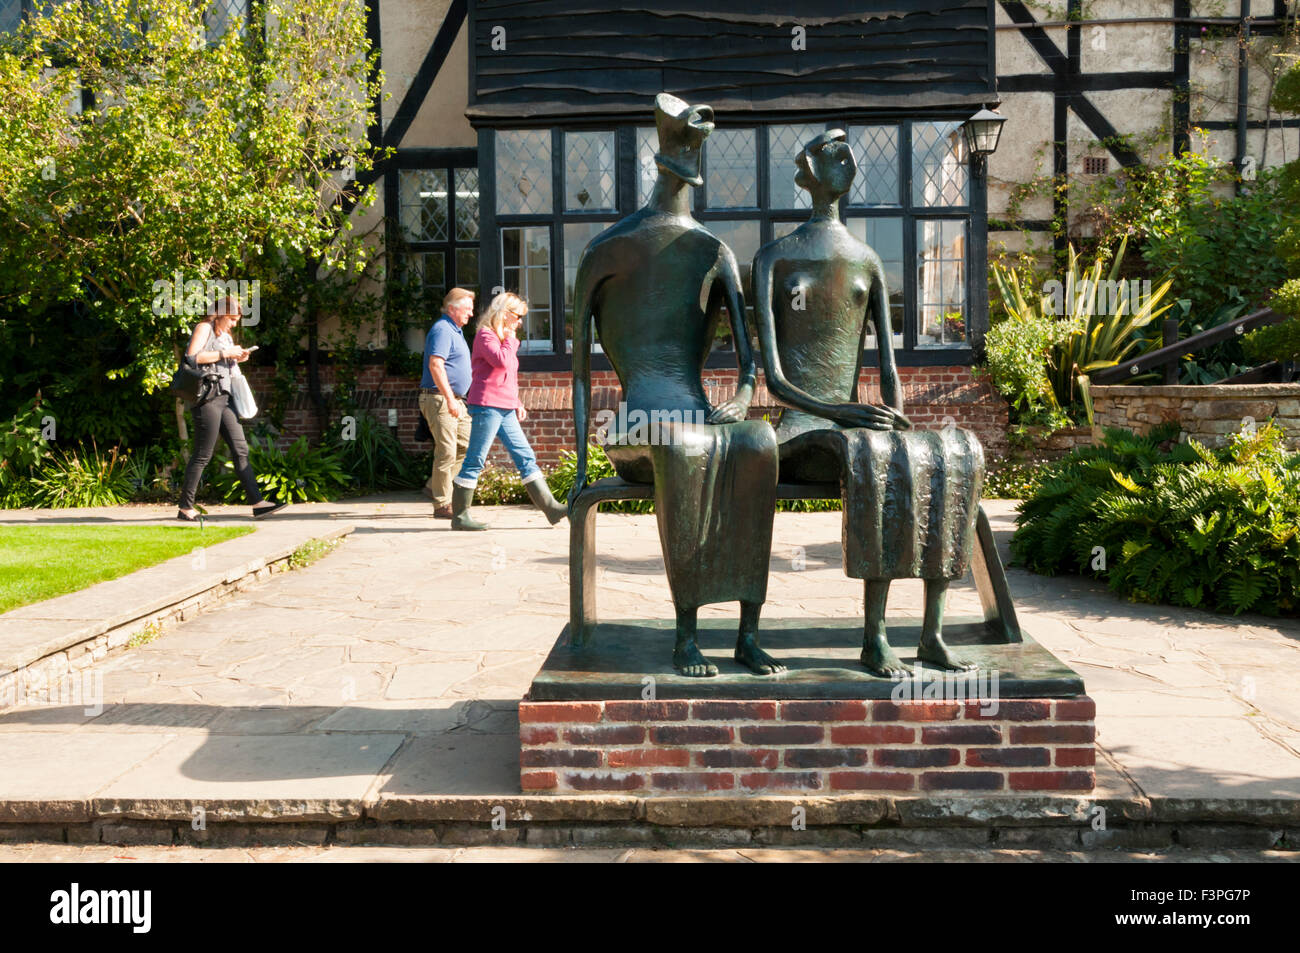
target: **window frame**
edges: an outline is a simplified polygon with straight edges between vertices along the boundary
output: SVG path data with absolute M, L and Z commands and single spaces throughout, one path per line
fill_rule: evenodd
M 851 193 L 840 200 L 840 218 L 895 218 L 903 221 L 903 342 L 893 350 L 899 366 L 960 366 L 973 364 L 988 326 L 987 285 L 975 278 L 987 253 L 987 182 L 982 165 L 966 155 L 967 204 L 963 206 L 926 206 L 913 204 L 912 124 L 924 122 L 963 122 L 967 115 L 948 111 L 909 115 L 852 113 L 831 119 L 782 115 L 756 115 L 744 121 L 718 121 L 719 129 L 755 129 L 758 208 L 709 209 L 708 204 L 708 146 L 702 161 L 703 185 L 692 190 L 693 214 L 699 222 L 758 221 L 761 245 L 772 241 L 774 224 L 807 221 L 807 209 L 775 209 L 769 206 L 769 137 L 765 127 L 777 125 L 819 125 L 824 129 L 884 125 L 897 126 L 900 150 L 899 201 L 898 205 L 850 206 Z M 501 287 L 500 228 L 547 225 L 550 232 L 552 323 L 552 352 L 521 354 L 521 370 L 568 370 L 572 359 L 566 348 L 567 307 L 564 284 L 564 224 L 572 222 L 615 222 L 638 210 L 639 173 L 637 131 L 651 126 L 646 122 L 613 122 L 609 120 L 547 125 L 552 137 L 552 206 L 549 214 L 497 215 L 496 208 L 495 127 L 479 129 L 480 234 L 493 236 L 483 242 L 480 257 L 480 289 Z M 960 344 L 918 346 L 919 312 L 917 221 L 954 218 L 966 223 L 966 262 L 964 282 L 967 341 Z M 617 193 L 617 212 L 572 212 L 564 209 L 564 149 L 566 132 L 614 131 Z M 714 351 L 705 365 L 711 368 L 734 366 L 733 351 Z M 863 367 L 877 365 L 876 348 L 864 349 Z M 608 362 L 598 351 L 593 351 L 593 368 L 608 369 Z M 540 127 L 524 121 L 501 126 L 502 131 Z
M 475 291 L 481 286 L 480 280 L 483 273 L 484 217 L 482 213 L 484 190 L 481 171 L 479 175 L 479 235 L 473 242 L 457 238 L 455 173 L 459 169 L 478 168 L 478 151 L 473 148 L 455 149 L 398 149 L 391 158 L 384 176 L 384 194 L 388 249 L 399 253 L 390 259 L 388 271 L 389 280 L 407 281 L 408 256 L 417 253 L 442 251 L 445 255 L 446 290 L 463 284 L 456 259 L 457 249 L 472 248 L 477 251 L 479 261 L 477 273 L 473 275 Z M 442 170 L 448 175 L 448 222 L 446 239 L 439 241 L 412 241 L 407 237 L 401 223 L 400 185 L 401 171 Z

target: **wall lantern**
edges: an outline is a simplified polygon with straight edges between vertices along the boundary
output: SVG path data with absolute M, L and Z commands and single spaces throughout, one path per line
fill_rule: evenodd
M 1001 133 L 1006 117 L 999 113 L 985 108 L 966 120 L 962 127 L 965 140 L 969 153 L 978 159 L 983 159 L 992 154 L 997 148 Z

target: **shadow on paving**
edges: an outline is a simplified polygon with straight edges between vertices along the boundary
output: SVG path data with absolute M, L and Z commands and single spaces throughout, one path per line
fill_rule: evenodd
M 380 776 L 382 793 L 479 795 L 519 794 L 518 700 L 462 699 L 440 708 L 388 707 L 369 705 L 235 707 L 199 704 L 124 703 L 106 706 L 100 716 L 88 717 L 80 706 L 29 708 L 0 714 L 0 763 L 24 752 L 14 746 L 28 745 L 27 755 L 40 761 L 28 774 L 37 777 L 44 797 L 196 798 L 363 797 Z M 0 777 L 0 799 L 28 797 L 22 777 Z M 136 748 L 155 741 L 146 757 L 125 753 L 123 762 L 113 760 L 113 745 Z M 57 779 L 64 777 L 76 791 L 60 792 Z

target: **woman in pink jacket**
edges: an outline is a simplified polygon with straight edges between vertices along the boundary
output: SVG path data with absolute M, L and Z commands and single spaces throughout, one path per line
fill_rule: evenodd
M 494 439 L 499 436 L 517 469 L 533 504 L 545 514 L 552 525 L 567 516 L 567 508 L 554 499 L 520 424 L 528 416 L 518 397 L 518 347 L 517 329 L 528 309 L 526 302 L 515 294 L 507 292 L 495 296 L 480 320 L 472 349 L 471 367 L 473 378 L 466 399 L 472 423 L 472 430 L 463 465 L 453 482 L 452 507 L 453 512 L 452 527 L 458 530 L 486 530 L 488 526 L 473 519 L 470 512 L 474 491 Z

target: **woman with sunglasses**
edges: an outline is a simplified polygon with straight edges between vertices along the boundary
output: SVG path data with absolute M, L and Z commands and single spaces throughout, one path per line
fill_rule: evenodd
M 554 499 L 520 424 L 528 416 L 518 397 L 518 328 L 528 309 L 526 302 L 517 295 L 505 291 L 494 298 L 481 318 L 473 344 L 471 363 L 473 381 L 465 398 L 473 426 L 464 462 L 453 482 L 452 505 L 452 528 L 458 530 L 486 530 L 488 526 L 473 519 L 470 512 L 474 491 L 493 441 L 499 436 L 517 469 L 532 502 L 553 525 L 568 515 L 566 507 Z

